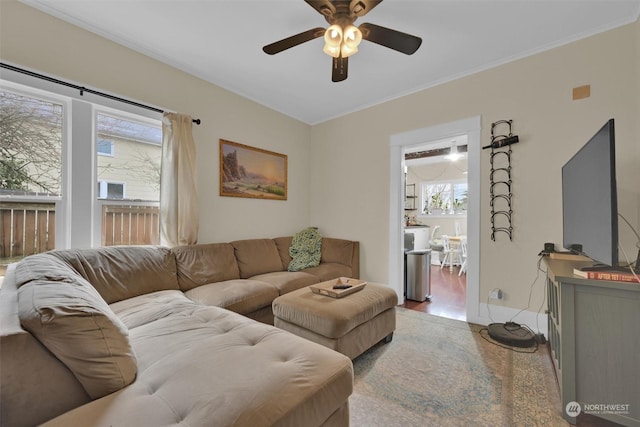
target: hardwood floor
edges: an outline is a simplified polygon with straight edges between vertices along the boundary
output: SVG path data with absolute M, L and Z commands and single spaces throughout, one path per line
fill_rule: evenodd
M 455 267 L 451 272 L 448 267 L 442 268 L 436 265 L 431 265 L 431 300 L 423 302 L 405 300 L 403 307 L 443 317 L 466 321 L 466 273 L 458 277 L 459 267 Z

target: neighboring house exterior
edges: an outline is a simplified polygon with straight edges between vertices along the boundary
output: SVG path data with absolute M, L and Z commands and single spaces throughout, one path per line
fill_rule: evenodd
M 98 198 L 123 199 L 141 201 L 159 201 L 159 192 L 162 136 L 161 128 L 99 115 L 98 130 L 96 145 L 97 160 Z M 107 122 L 116 120 L 116 126 L 108 126 Z

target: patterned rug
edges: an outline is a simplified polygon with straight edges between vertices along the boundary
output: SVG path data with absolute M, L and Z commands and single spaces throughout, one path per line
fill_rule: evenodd
M 561 417 L 561 404 L 550 358 L 546 346 L 542 346 L 535 352 L 531 349 L 512 349 L 493 344 L 481 326 L 434 316 L 416 311 L 397 308 L 397 327 L 391 344 L 378 344 L 355 360 L 355 390 L 350 399 L 351 426 L 355 427 L 394 426 L 492 426 L 570 426 Z

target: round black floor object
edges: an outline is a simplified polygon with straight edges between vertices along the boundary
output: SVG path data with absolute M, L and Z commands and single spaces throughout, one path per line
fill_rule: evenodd
M 535 344 L 535 336 L 529 329 L 513 322 L 509 322 L 505 323 L 493 323 L 488 326 L 488 333 L 491 338 L 500 343 L 511 346 L 524 348 L 529 347 L 533 347 Z

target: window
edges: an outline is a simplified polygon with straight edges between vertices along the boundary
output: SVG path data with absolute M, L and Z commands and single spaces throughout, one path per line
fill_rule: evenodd
M 65 104 L 52 98 L 0 87 L 0 202 L 0 272 L 7 263 L 15 261 L 25 256 L 50 250 L 56 248 L 56 210 L 61 210 L 60 205 L 63 188 L 62 173 L 62 162 Z
M 110 156 L 113 157 L 114 155 L 114 142 L 109 140 L 101 139 L 99 139 L 97 143 L 97 153 L 100 155 Z
M 159 188 L 162 132 L 160 114 L 89 95 L 80 96 L 66 88 L 30 77 L 4 72 L 0 84 L 0 201 L 0 265 L 17 260 L 25 256 L 57 248 L 82 247 L 123 244 L 159 244 Z
M 446 215 L 466 213 L 468 201 L 468 186 L 466 181 L 456 181 L 454 182 L 425 182 L 421 184 L 421 214 L 426 215 Z
M 103 199 L 120 199 L 120 200 L 125 198 L 125 183 L 117 183 L 105 181 L 98 181 L 98 198 Z
M 97 156 L 97 171 L 98 187 L 97 200 L 101 214 L 101 234 L 94 237 L 104 246 L 126 244 L 159 244 L 159 202 L 162 131 L 160 122 L 124 114 L 118 111 L 100 109 L 96 114 L 96 124 L 95 133 L 98 141 L 111 141 L 113 157 Z
M 59 197 L 62 191 L 62 170 L 63 104 L 6 90 L 0 90 L 0 133 L 2 140 L 0 147 L 0 190 L 6 195 L 40 197 L 52 196 Z

